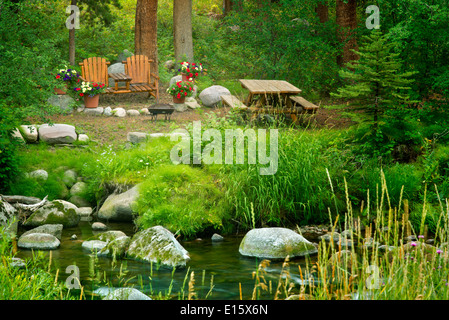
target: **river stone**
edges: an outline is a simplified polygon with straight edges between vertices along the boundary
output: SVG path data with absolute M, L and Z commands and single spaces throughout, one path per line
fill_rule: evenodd
M 94 222 L 91 227 L 92 227 L 92 230 L 97 231 L 106 231 L 108 229 L 106 225 L 100 222 Z
M 52 126 L 47 125 L 49 124 L 44 124 L 39 127 L 39 139 L 49 144 L 63 144 L 72 143 L 77 140 L 77 134 L 74 126 L 65 124 L 55 124 Z
M 101 254 L 99 254 L 102 249 L 106 247 L 107 243 L 108 242 L 97 240 L 87 240 L 89 241 L 84 241 L 82 244 L 82 248 L 91 252 L 96 253 L 100 256 L 109 254 L 109 252 L 105 252 L 105 251 Z
M 70 170 L 66 170 L 63 175 L 62 180 L 67 187 L 70 188 L 76 183 L 78 175 L 77 174 L 74 170 L 68 169 Z
M 87 189 L 87 185 L 85 182 L 79 181 L 80 182 L 76 182 L 71 188 L 70 191 L 70 195 L 75 196 L 81 196 L 85 194 Z
M 98 212 L 98 218 L 102 220 L 121 221 L 126 221 L 131 222 L 133 219 L 133 210 L 132 208 L 138 197 L 139 196 L 138 185 L 137 185 L 123 193 L 110 195 L 103 204 Z
M 54 236 L 50 234 L 46 233 L 32 233 L 27 235 L 20 237 L 17 244 L 19 248 L 29 249 L 44 250 L 52 250 L 57 249 L 60 245 L 60 241 Z
M 73 204 L 63 200 L 53 200 L 55 201 L 48 202 L 38 209 L 28 218 L 24 224 L 24 226 L 29 228 L 36 227 L 46 224 L 62 224 L 65 228 L 77 226 L 80 220 L 80 217 L 76 210 L 78 208 Z
M 220 235 L 216 233 L 214 233 L 211 238 L 212 241 L 215 242 L 220 242 L 224 240 L 223 236 Z
M 187 262 L 190 260 L 189 254 L 175 238 L 173 234 L 168 230 L 161 226 L 155 226 L 139 232 L 134 235 L 127 251 L 127 255 L 128 257 L 149 262 L 158 263 L 164 266 L 173 268 L 174 267 L 185 267 Z
M 48 179 L 48 175 L 47 171 L 46 171 L 42 169 L 38 169 L 38 170 L 33 171 L 29 173 L 29 177 L 34 179 L 39 180 L 46 181 Z
M 34 125 L 22 125 L 18 128 L 22 136 L 28 143 L 32 143 L 37 142 L 38 138 L 38 130 L 36 126 Z
M 18 225 L 17 221 L 15 221 L 17 211 L 16 210 L 11 204 L 4 200 L 2 196 L 0 196 L 0 226 L 6 227 L 8 231 L 9 231 L 15 234 L 17 233 L 17 229 Z
M 222 86 L 216 85 L 211 86 L 205 89 L 200 93 L 199 97 L 204 105 L 207 107 L 212 107 L 216 105 L 222 101 L 221 96 L 224 95 L 231 95 L 230 91 L 226 88 Z
M 44 233 L 49 234 L 54 236 L 59 240 L 61 240 L 62 235 L 63 225 L 61 224 L 47 224 L 37 227 L 25 232 L 21 235 L 22 237 L 33 233 Z
M 250 230 L 245 236 L 241 242 L 239 249 L 240 254 L 247 256 L 271 259 L 284 259 L 288 256 L 291 258 L 304 256 L 317 253 L 316 247 L 310 242 L 300 235 L 290 229 L 282 228 L 259 228 Z
M 131 238 L 125 235 L 125 236 L 118 237 L 110 241 L 105 248 L 102 249 L 100 253 L 105 254 L 103 253 L 107 252 L 116 257 L 119 258 L 123 257 L 128 249 L 131 241 Z
M 103 241 L 108 243 L 109 242 L 117 238 L 122 237 L 127 235 L 123 232 L 118 230 L 111 230 L 109 231 L 103 232 L 95 235 L 91 237 L 88 239 L 86 240 L 98 240 Z
M 138 290 L 134 288 L 118 288 L 120 289 L 116 289 L 108 294 L 102 299 L 104 300 L 152 300 L 152 299 L 143 293 Z

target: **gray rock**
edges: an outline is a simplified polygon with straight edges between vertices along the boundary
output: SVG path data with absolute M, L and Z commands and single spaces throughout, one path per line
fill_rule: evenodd
M 77 240 L 77 235 L 75 234 L 73 234 L 70 239 L 73 240 Z
M 120 107 L 118 108 L 116 108 L 112 110 L 112 114 L 117 117 L 125 117 L 126 115 L 127 114 L 125 109 Z
M 332 240 L 334 243 L 338 243 L 338 241 L 340 241 L 341 236 L 338 232 L 334 231 L 335 232 L 329 232 L 323 235 L 318 238 L 321 242 L 323 239 L 326 243 L 330 243 Z
M 310 242 L 300 235 L 290 229 L 282 228 L 260 228 L 250 230 L 245 236 L 241 242 L 239 249 L 240 254 L 247 256 L 271 259 L 285 259 L 288 255 L 290 258 L 306 256 L 317 253 L 316 247 Z
M 33 233 L 20 237 L 17 244 L 19 248 L 27 249 L 46 250 L 52 250 L 57 249 L 60 245 L 60 241 L 54 236 L 50 234 L 46 233 Z
M 97 253 L 99 255 L 106 255 L 110 252 L 103 252 L 103 254 L 99 254 L 102 249 L 106 247 L 107 243 L 108 242 L 97 240 L 87 240 L 89 241 L 84 241 L 82 244 L 82 248 L 93 253 Z
M 194 98 L 190 97 L 186 99 L 185 104 L 188 108 L 193 109 L 201 108 L 201 105 L 199 104 L 198 103 Z M 190 100 L 187 100 L 188 99 Z
M 91 206 L 90 202 L 81 196 L 75 195 L 71 196 L 70 195 L 69 202 L 71 203 L 77 207 L 89 207 Z
M 91 115 L 98 116 L 102 115 L 104 111 L 104 108 L 102 107 L 98 107 L 94 108 L 85 108 L 83 112 L 87 115 Z
M 143 108 L 138 111 L 143 115 L 149 115 L 149 109 L 147 108 Z
M 65 124 L 56 124 L 50 127 L 48 124 L 44 124 L 39 127 L 39 139 L 49 144 L 59 144 L 72 143 L 77 140 L 77 134 L 74 126 L 69 125 Z
M 140 112 L 139 111 L 134 109 L 129 109 L 131 110 L 127 110 L 126 112 L 128 116 L 140 116 Z
M 159 263 L 164 266 L 171 267 L 185 267 L 190 258 L 187 251 L 182 246 L 175 238 L 171 232 L 161 226 L 155 226 L 139 232 L 134 235 L 127 251 L 127 256 L 131 258 L 155 263 Z
M 12 258 L 11 259 L 10 266 L 14 268 L 22 269 L 26 267 L 26 264 L 24 260 L 20 258 L 14 257 Z
M 46 101 L 51 105 L 57 107 L 59 107 L 62 113 L 72 113 L 73 111 L 73 107 L 75 104 L 75 100 L 71 97 L 68 95 L 53 95 Z
M 79 224 L 80 218 L 76 210 L 78 208 L 73 204 L 63 200 L 53 200 L 55 201 L 48 202 L 38 209 L 28 218 L 24 224 L 25 227 L 37 227 L 46 224 L 61 224 L 65 227 L 73 227 Z
M 48 179 L 48 175 L 47 171 L 43 170 L 44 169 L 40 169 L 29 173 L 29 177 L 35 179 L 45 181 Z
M 224 240 L 223 236 L 220 235 L 216 233 L 214 233 L 211 238 L 212 241 L 215 242 L 220 242 Z
M 83 221 L 88 221 L 92 220 L 92 216 L 93 211 L 91 207 L 78 207 L 76 210 L 77 214 L 80 216 L 80 220 Z
M 131 222 L 133 219 L 133 208 L 134 204 L 139 196 L 138 185 L 137 185 L 125 192 L 118 194 L 113 194 L 109 196 L 103 204 L 98 212 L 98 218 L 102 220 L 121 221 L 127 221 Z
M 164 64 L 165 68 L 167 68 L 169 70 L 173 70 L 175 66 L 175 61 L 173 60 L 167 60 Z
M 103 249 L 102 249 L 101 253 L 107 252 L 111 255 L 117 257 L 115 258 L 119 258 L 123 257 L 128 249 L 131 242 L 131 238 L 125 235 L 125 236 L 118 237 L 108 242 L 107 246 Z
M 105 108 L 103 114 L 105 116 L 112 116 L 112 108 L 109 106 Z
M 134 288 L 118 288 L 120 289 L 116 289 L 108 294 L 102 299 L 104 300 L 152 300 L 152 299 L 138 290 Z
M 129 132 L 127 135 L 127 140 L 132 143 L 134 144 L 138 144 L 147 141 L 147 140 L 149 137 L 150 136 L 146 133 L 140 132 Z
M 179 112 L 183 112 L 187 110 L 188 109 L 186 104 L 184 103 L 174 103 L 173 105 L 175 109 L 175 111 Z
M 79 181 L 80 182 L 76 182 L 71 188 L 70 191 L 70 195 L 75 196 L 82 196 L 86 193 L 87 189 L 87 185 L 85 182 Z
M 108 227 L 104 224 L 100 222 L 94 222 L 91 227 L 92 227 L 92 230 L 97 231 L 104 231 L 108 229 Z
M 176 75 L 178 76 L 175 76 L 170 79 L 169 86 L 170 87 L 174 84 L 179 81 L 182 81 L 182 76 L 180 75 Z
M 83 142 L 88 142 L 90 140 L 88 136 L 85 134 L 79 134 L 78 137 L 78 141 Z
M 62 235 L 63 225 L 61 224 L 47 224 L 40 226 L 27 231 L 22 234 L 22 237 L 33 233 L 44 233 L 52 235 L 58 239 L 59 240 L 61 240 Z
M 231 95 L 230 91 L 226 88 L 222 86 L 216 85 L 204 89 L 200 94 L 199 97 L 200 98 L 202 103 L 207 107 L 212 107 L 216 105 L 222 101 L 221 96 L 224 95 Z
M 127 235 L 123 232 L 118 230 L 112 230 L 100 233 L 99 233 L 93 236 L 86 240 L 98 240 L 103 241 L 108 243 L 109 242 L 115 239 L 126 236 Z
M 23 138 L 29 143 L 33 143 L 37 142 L 38 138 L 38 130 L 36 126 L 34 125 L 22 125 L 18 128 Z
M 69 188 L 70 188 L 76 183 L 78 175 L 77 174 L 74 170 L 68 170 L 64 172 L 62 179 L 65 185 Z

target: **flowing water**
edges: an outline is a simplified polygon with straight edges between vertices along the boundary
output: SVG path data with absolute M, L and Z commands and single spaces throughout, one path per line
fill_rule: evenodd
M 59 279 L 65 282 L 74 272 L 69 270 L 66 274 L 66 268 L 71 265 L 76 265 L 79 269 L 81 282 L 86 298 L 99 298 L 107 291 L 107 287 L 117 287 L 132 286 L 149 295 L 154 296 L 160 293 L 162 297 L 172 299 L 187 298 L 188 286 L 191 272 L 194 271 L 196 297 L 200 299 L 210 299 L 233 300 L 240 299 L 240 293 L 243 299 L 251 299 L 255 284 L 252 274 L 258 267 L 261 260 L 245 257 L 239 254 L 239 246 L 242 236 L 226 236 L 223 242 L 213 242 L 209 239 L 189 241 L 180 241 L 181 245 L 188 251 L 191 258 L 185 269 L 169 269 L 145 262 L 127 259 L 117 260 L 107 257 L 96 257 L 80 247 L 82 242 L 98 232 L 92 231 L 91 222 L 81 221 L 77 227 L 64 229 L 59 249 L 51 251 L 52 267 L 59 270 Z M 282 270 L 282 261 L 272 262 L 266 269 L 265 279 L 268 287 L 272 286 L 272 296 L 267 293 L 264 297 L 268 299 L 273 298 Z M 299 288 L 300 278 L 298 265 L 304 268 L 307 262 L 303 259 L 295 259 L 289 263 L 290 275 L 294 284 Z M 107 223 L 109 230 L 120 230 L 130 237 L 135 233 L 134 225 L 129 223 Z M 32 252 L 27 250 L 19 250 L 17 257 L 28 258 L 32 257 Z M 79 294 L 81 290 L 72 290 L 74 295 Z M 70 239 L 73 234 L 77 234 L 77 240 Z

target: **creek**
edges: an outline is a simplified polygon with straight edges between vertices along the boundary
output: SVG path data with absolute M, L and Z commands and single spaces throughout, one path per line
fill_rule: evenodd
M 112 257 L 97 257 L 81 247 L 82 242 L 99 231 L 92 231 L 91 222 L 81 221 L 77 227 L 63 229 L 60 248 L 56 250 L 51 251 L 52 267 L 59 270 L 59 280 L 64 282 L 72 275 L 73 271 L 64 272 L 69 265 L 76 265 L 79 269 L 79 274 L 82 286 L 87 299 L 98 299 L 111 287 L 117 288 L 127 286 L 132 286 L 146 294 L 153 297 L 161 293 L 162 297 L 172 299 L 187 298 L 188 286 L 190 272 L 194 271 L 196 298 L 200 299 L 239 300 L 241 294 L 243 299 L 251 299 L 255 284 L 252 273 L 257 270 L 261 260 L 242 256 L 239 252 L 239 247 L 242 236 L 225 236 L 224 241 L 214 242 L 208 239 L 189 241 L 180 241 L 181 245 L 189 252 L 190 258 L 186 268 L 174 270 L 145 262 L 128 259 L 119 259 L 115 261 Z M 272 285 L 272 295 L 267 293 L 261 298 L 273 299 L 282 271 L 283 261 L 272 261 L 269 266 L 265 268 L 264 278 L 268 286 Z M 298 289 L 301 282 L 298 265 L 302 268 L 306 267 L 306 259 L 296 259 L 289 262 L 290 276 Z M 133 223 L 105 223 L 109 230 L 121 230 L 131 238 L 135 232 Z M 31 258 L 33 254 L 30 250 L 19 250 L 17 256 L 23 259 Z M 80 294 L 80 290 L 72 289 L 71 293 L 75 296 Z M 77 236 L 77 240 L 70 240 L 73 233 Z M 45 253 L 50 257 L 50 252 Z

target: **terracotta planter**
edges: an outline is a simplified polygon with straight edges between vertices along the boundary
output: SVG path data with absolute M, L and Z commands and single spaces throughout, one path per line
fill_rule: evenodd
M 55 88 L 54 89 L 54 93 L 58 95 L 65 95 L 67 90 L 68 90 L 68 87 L 66 83 L 65 88 L 65 92 L 63 89 Z
M 97 108 L 99 103 L 99 99 L 100 95 L 98 94 L 92 97 L 91 97 L 87 95 L 84 96 L 84 103 L 86 108 Z
M 184 82 L 192 82 L 192 84 L 195 80 L 192 76 L 192 80 L 190 81 L 188 75 L 184 73 L 181 73 L 182 77 L 182 81 Z
M 185 96 L 180 98 L 178 98 L 175 96 L 173 96 L 173 103 L 177 104 L 181 104 L 185 103 Z

